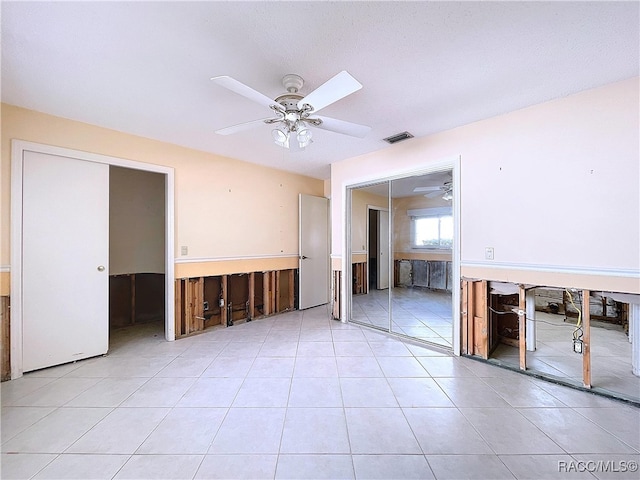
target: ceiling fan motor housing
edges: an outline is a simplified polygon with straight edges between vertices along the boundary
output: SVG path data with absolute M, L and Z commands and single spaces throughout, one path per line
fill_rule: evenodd
M 286 91 L 290 93 L 297 93 L 301 89 L 304 84 L 303 78 L 298 75 L 294 74 L 287 74 L 282 78 L 282 83 Z

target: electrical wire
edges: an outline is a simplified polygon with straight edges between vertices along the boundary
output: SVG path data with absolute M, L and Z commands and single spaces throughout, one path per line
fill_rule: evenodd
M 565 289 L 568 296 L 571 304 L 578 314 L 578 317 L 573 334 L 574 343 L 576 341 L 580 341 L 583 335 L 582 328 L 582 314 L 580 309 L 578 309 L 574 302 L 573 297 L 569 289 Z M 584 298 L 583 301 L 584 303 Z
M 525 317 L 526 320 L 538 323 L 542 323 L 557 327 L 568 327 L 575 328 L 575 324 L 560 324 L 547 321 L 535 318 Z M 488 307 L 491 312 L 502 315 L 505 314 L 517 314 L 517 312 L 511 311 L 498 311 L 492 308 L 493 307 Z M 565 315 L 564 319 L 565 321 L 569 318 Z
M 491 312 L 498 314 L 513 314 L 516 312 L 510 311 L 498 311 L 492 308 L 493 307 L 488 307 Z

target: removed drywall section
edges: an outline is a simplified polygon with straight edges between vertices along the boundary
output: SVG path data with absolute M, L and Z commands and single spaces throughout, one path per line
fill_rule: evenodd
M 109 251 L 110 259 L 109 271 L 111 275 L 135 273 L 165 273 L 165 176 L 161 174 L 125 168 L 110 166 L 110 213 L 109 217 L 110 225 Z

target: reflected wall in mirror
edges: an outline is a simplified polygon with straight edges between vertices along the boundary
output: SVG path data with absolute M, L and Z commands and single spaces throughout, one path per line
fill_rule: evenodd
M 389 181 L 351 189 L 351 240 L 352 286 L 351 295 L 352 300 L 351 321 L 387 330 L 389 329 L 389 258 L 390 253 L 389 242 Z

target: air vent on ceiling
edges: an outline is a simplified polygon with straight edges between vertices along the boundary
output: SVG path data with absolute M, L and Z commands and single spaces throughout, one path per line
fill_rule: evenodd
M 409 139 L 409 138 L 413 138 L 413 135 L 406 131 L 388 137 L 383 139 L 385 141 L 391 144 L 392 144 Z

